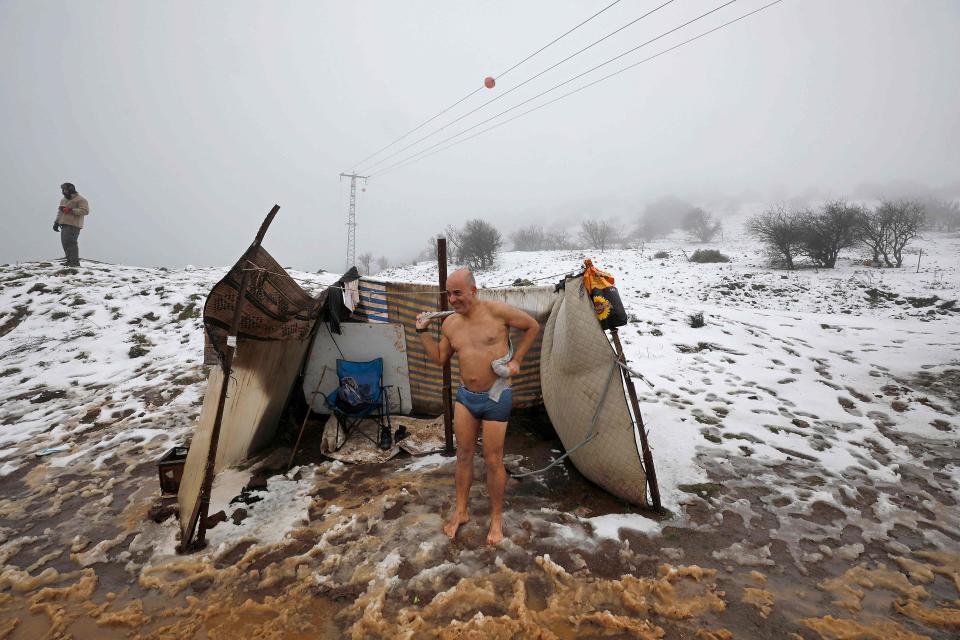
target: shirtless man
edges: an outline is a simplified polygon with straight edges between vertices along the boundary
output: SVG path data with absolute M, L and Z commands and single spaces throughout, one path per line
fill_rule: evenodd
M 416 327 L 428 356 L 441 365 L 455 352 L 459 355 L 461 382 L 454 408 L 454 425 L 457 447 L 455 474 L 456 507 L 443 531 L 451 538 L 455 537 L 459 526 L 469 521 L 468 500 L 473 477 L 473 461 L 478 432 L 482 426 L 486 479 L 491 506 L 491 517 L 487 543 L 495 546 L 502 541 L 502 507 L 506 476 L 503 460 L 503 446 L 512 400 L 509 386 L 502 391 L 497 403 L 487 394 L 498 378 L 490 364 L 508 353 L 508 331 L 510 327 L 523 330 L 524 334 L 507 365 L 511 376 L 518 374 L 522 360 L 536 338 L 540 328 L 536 320 L 526 313 L 501 302 L 477 299 L 477 289 L 473 275 L 468 269 L 459 269 L 447 278 L 447 297 L 454 314 L 443 320 L 439 345 L 428 332 L 431 320 L 422 314 L 417 318 Z

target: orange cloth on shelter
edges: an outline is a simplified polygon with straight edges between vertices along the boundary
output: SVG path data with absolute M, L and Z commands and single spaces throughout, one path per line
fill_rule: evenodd
M 592 260 L 586 259 L 584 262 L 585 270 L 583 276 L 583 281 L 584 289 L 589 292 L 595 289 L 605 289 L 614 285 L 614 277 L 610 274 L 600 270 L 593 266 Z

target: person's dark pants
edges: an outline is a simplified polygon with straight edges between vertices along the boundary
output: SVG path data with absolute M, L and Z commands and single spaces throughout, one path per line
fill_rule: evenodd
M 80 267 L 78 240 L 81 228 L 71 225 L 60 224 L 61 243 L 66 257 L 66 266 Z

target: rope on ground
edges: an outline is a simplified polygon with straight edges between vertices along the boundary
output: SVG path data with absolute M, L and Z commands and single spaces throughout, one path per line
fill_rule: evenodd
M 555 466 L 559 464 L 577 450 L 589 442 L 597 436 L 596 427 L 600 411 L 603 406 L 613 378 L 613 374 L 617 369 L 619 361 L 615 360 L 611 365 L 602 393 L 597 403 L 588 433 L 584 440 L 577 444 L 547 466 L 541 469 L 518 474 L 508 473 L 512 478 L 520 478 L 545 472 Z

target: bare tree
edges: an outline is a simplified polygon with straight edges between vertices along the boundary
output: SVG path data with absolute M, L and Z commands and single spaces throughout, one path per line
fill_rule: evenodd
M 636 236 L 648 241 L 669 234 L 680 224 L 685 214 L 692 209 L 692 205 L 674 196 L 666 196 L 648 204 L 645 208 L 635 232 Z
M 801 239 L 801 228 L 798 214 L 788 212 L 785 206 L 781 204 L 773 207 L 747 220 L 746 228 L 748 235 L 761 242 L 765 247 L 771 260 L 776 264 L 780 264 L 792 271 L 795 267 L 795 260 L 799 250 Z
M 389 267 L 389 263 L 388 259 L 384 256 L 380 256 L 377 260 L 378 271 L 383 271 Z
M 876 213 L 886 219 L 888 227 L 888 239 L 883 252 L 884 262 L 891 267 L 890 254 L 896 267 L 901 267 L 903 260 L 903 250 L 911 241 L 919 237 L 924 221 L 924 207 L 917 201 L 900 200 L 882 202 Z
M 454 262 L 455 258 L 456 245 L 450 235 L 451 233 L 456 234 L 460 233 L 449 226 L 445 233 L 432 235 L 428 238 L 426 246 L 418 255 L 416 259 L 429 261 L 437 259 L 437 239 L 446 237 L 448 241 L 447 261 L 449 265 Z
M 722 229 L 722 223 L 714 218 L 713 215 L 700 208 L 696 208 L 691 210 L 684 216 L 683 227 L 688 233 L 692 239 L 702 243 L 710 242 Z
M 575 247 L 570 238 L 569 230 L 561 226 L 556 226 L 545 233 L 545 241 L 544 248 L 552 250 L 569 250 Z
M 871 250 L 873 264 L 879 266 L 881 257 L 885 254 L 889 239 L 889 219 L 881 210 L 864 210 L 861 220 L 859 234 L 861 242 Z M 892 266 L 888 259 L 884 259 L 886 266 Z
M 458 256 L 461 250 L 463 230 L 457 228 L 452 225 L 447 225 L 442 236 L 447 238 L 447 255 L 448 263 L 452 264 L 458 260 Z
M 357 265 L 362 275 L 369 275 L 371 271 L 370 271 L 373 260 L 373 254 L 369 252 L 365 252 L 357 257 Z
M 474 219 L 467 222 L 461 230 L 448 228 L 448 237 L 455 246 L 458 260 L 476 270 L 484 270 L 494 266 L 502 244 L 502 237 L 500 233 L 492 224 L 480 219 Z
M 510 236 L 513 244 L 514 251 L 538 251 L 546 249 L 546 244 L 547 236 L 542 227 L 535 224 L 517 230 Z
M 860 207 L 838 200 L 825 203 L 818 212 L 806 211 L 800 214 L 801 234 L 800 251 L 820 267 L 833 268 L 841 250 L 852 246 L 859 240 L 863 211 Z
M 615 228 L 607 220 L 588 220 L 582 222 L 580 230 L 580 239 L 590 248 L 597 249 L 601 251 L 605 250 L 607 245 L 611 243 L 616 235 Z
M 948 232 L 952 232 L 960 230 L 960 202 L 936 199 L 931 197 L 924 200 L 922 204 L 925 211 L 925 219 L 930 228 L 941 231 Z

